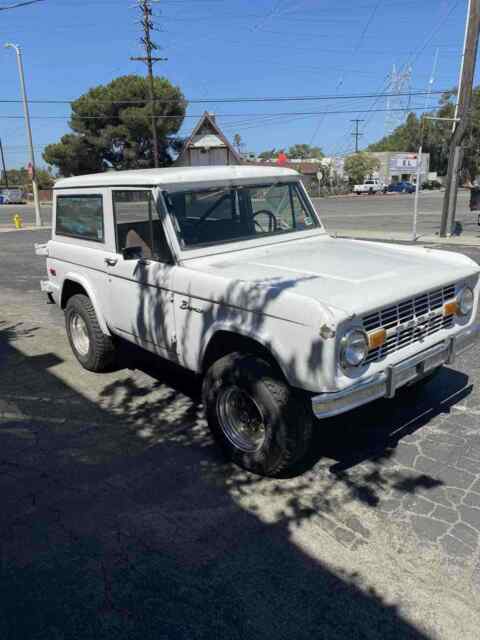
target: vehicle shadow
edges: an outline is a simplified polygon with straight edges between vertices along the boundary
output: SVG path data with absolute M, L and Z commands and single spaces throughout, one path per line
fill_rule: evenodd
M 431 489 L 439 486 L 443 483 L 427 474 L 408 472 L 393 468 L 397 448 L 404 438 L 413 436 L 438 415 L 448 415 L 450 408 L 470 394 L 473 387 L 468 384 L 468 376 L 445 366 L 434 379 L 420 388 L 414 386 L 400 390 L 393 400 L 379 400 L 358 409 L 333 418 L 315 421 L 315 434 L 308 457 L 283 479 L 300 477 L 315 469 L 329 474 L 331 487 L 343 485 L 347 490 L 346 502 L 354 500 L 369 507 L 376 507 L 392 488 L 401 487 L 403 493 L 413 494 L 419 489 Z M 124 344 L 125 359 L 137 369 L 188 397 L 194 405 L 197 415 L 202 415 L 200 377 L 174 364 L 165 362 L 128 344 Z M 145 404 L 141 409 L 142 415 L 148 419 L 155 419 L 155 408 Z M 115 395 L 117 389 L 115 384 L 105 389 L 105 396 Z M 129 391 L 130 398 L 135 395 L 135 385 Z
M 404 437 L 413 434 L 438 415 L 448 414 L 451 407 L 471 393 L 472 386 L 468 384 L 468 376 L 462 373 L 445 367 L 438 375 L 427 384 L 418 388 L 414 386 L 399 390 L 393 400 L 380 400 L 325 422 L 321 447 L 323 453 L 338 461 L 331 468 L 332 473 L 340 473 L 367 459 L 373 459 L 392 451 Z
M 354 572 L 335 571 L 303 550 L 293 535 L 316 515 L 293 500 L 266 521 L 241 496 L 247 485 L 254 495 L 263 490 L 268 504 L 274 504 L 275 491 L 265 481 L 223 464 L 213 446 L 196 404 L 181 392 L 163 384 L 168 375 L 157 374 L 157 381 L 129 376 L 113 381 L 91 375 L 100 387 L 98 404 L 75 391 L 55 369 L 61 359 L 47 345 L 41 357 L 28 358 L 16 347 L 22 327 L 0 323 L 0 401 L 10 404 L 0 421 L 0 492 L 3 514 L 0 523 L 1 597 L 0 636 L 3 640 L 27 640 L 37 638 L 157 639 L 228 638 L 326 638 L 336 640 L 350 638 L 427 640 L 428 635 L 403 617 L 395 606 L 387 603 Z M 28 379 L 28 395 L 17 383 Z M 41 341 L 40 330 L 30 330 Z M 194 389 L 186 379 L 183 389 Z

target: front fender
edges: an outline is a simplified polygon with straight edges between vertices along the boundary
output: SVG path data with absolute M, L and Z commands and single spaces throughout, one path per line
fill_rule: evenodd
M 276 361 L 286 379 L 290 382 L 288 374 L 288 369 L 286 368 L 282 359 L 282 355 L 268 337 L 262 332 L 259 333 L 242 326 L 225 322 L 215 322 L 208 329 L 204 336 L 199 354 L 199 370 L 201 370 L 207 348 L 211 341 L 218 332 L 225 332 L 238 335 L 252 340 L 256 342 L 268 351 Z

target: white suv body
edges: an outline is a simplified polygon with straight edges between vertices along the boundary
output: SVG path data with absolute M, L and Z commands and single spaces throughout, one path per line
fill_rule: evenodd
M 325 231 L 295 170 L 272 167 L 243 166 L 162 169 L 105 173 L 58 180 L 54 191 L 52 240 L 37 247 L 37 253 L 47 256 L 48 279 L 41 286 L 66 312 L 68 334 L 75 355 L 86 368 L 99 371 L 109 362 L 116 335 L 205 377 L 204 392 L 207 415 L 212 430 L 232 458 L 246 468 L 269 475 L 283 473 L 305 454 L 311 432 L 311 411 L 319 418 L 338 414 L 382 396 L 392 397 L 398 387 L 423 379 L 468 346 L 479 332 L 475 321 L 479 291 L 479 266 L 464 255 L 421 248 L 333 238 Z

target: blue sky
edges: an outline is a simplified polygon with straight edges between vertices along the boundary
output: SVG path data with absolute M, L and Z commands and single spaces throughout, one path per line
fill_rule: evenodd
M 412 64 L 411 88 L 425 91 L 431 74 L 436 48 L 439 52 L 434 91 L 456 86 L 463 40 L 467 0 L 217 0 L 163 0 L 156 4 L 156 23 L 163 31 L 154 35 L 168 61 L 157 65 L 156 72 L 180 87 L 187 98 L 206 101 L 188 106 L 189 117 L 207 110 L 217 113 L 218 121 L 230 138 L 240 132 L 245 150 L 257 152 L 304 142 L 320 145 L 327 154 L 347 152 L 353 146 L 351 118 L 364 118 L 362 146 L 384 135 L 386 114 L 373 109 L 385 109 L 385 99 L 342 100 L 344 95 L 377 93 L 386 89 L 393 63 L 399 68 Z M 74 99 L 91 87 L 128 73 L 145 73 L 141 63 L 130 62 L 129 57 L 140 53 L 138 16 L 132 0 L 46 0 L 42 3 L 0 13 L 0 42 L 12 41 L 22 46 L 29 98 L 34 99 Z M 38 165 L 44 145 L 58 140 L 68 129 L 69 105 L 31 105 L 33 135 Z M 9 168 L 24 165 L 28 160 L 23 120 L 4 117 L 21 114 L 21 105 L 0 103 L 0 136 L 4 143 Z M 13 50 L 0 49 L 0 99 L 20 97 Z M 324 95 L 340 96 L 330 101 L 275 102 L 228 104 L 206 102 L 213 99 L 273 96 L 319 96 Z M 186 119 L 181 133 L 188 134 L 196 120 L 190 117 Z M 424 108 L 425 97 L 411 98 L 411 105 Z M 0 5 L 12 4 L 14 0 L 0 0 Z M 430 105 L 434 106 L 437 96 L 431 96 Z M 354 111 L 335 115 L 331 111 Z

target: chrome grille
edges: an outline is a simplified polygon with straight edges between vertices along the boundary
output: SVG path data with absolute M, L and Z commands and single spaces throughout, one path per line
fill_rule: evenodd
M 383 346 L 370 350 L 366 363 L 381 360 L 391 353 L 423 339 L 443 329 L 452 328 L 454 321 L 453 317 L 442 317 L 441 312 L 444 303 L 455 297 L 455 285 L 451 285 L 417 296 L 368 315 L 363 318 L 363 325 L 367 332 L 380 328 L 387 329 L 387 339 Z M 441 313 L 432 317 L 422 320 L 414 326 L 402 329 L 401 326 L 410 321 L 419 319 L 426 314 L 437 311 Z M 395 331 L 398 326 L 399 330 Z

